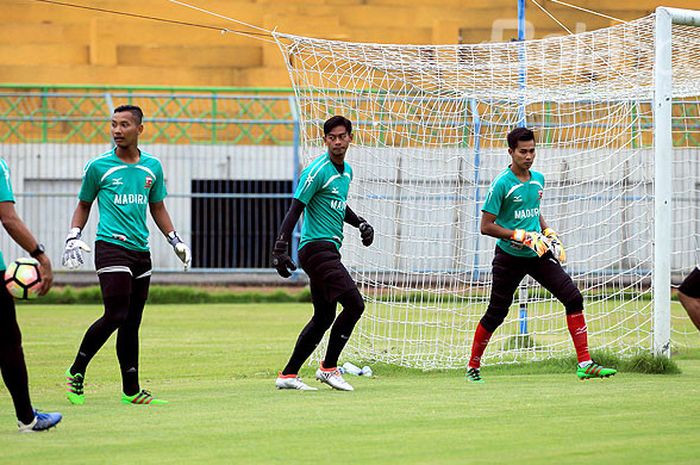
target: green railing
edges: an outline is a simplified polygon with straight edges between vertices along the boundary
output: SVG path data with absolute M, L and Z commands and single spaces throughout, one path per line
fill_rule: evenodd
M 294 141 L 294 121 L 292 111 L 292 90 L 287 88 L 246 88 L 224 87 L 211 88 L 147 86 L 50 85 L 0 84 L 0 143 L 110 143 L 109 120 L 113 107 L 122 104 L 138 104 L 144 111 L 149 130 L 142 137 L 142 143 L 197 144 L 288 145 Z
M 142 137 L 142 143 L 254 145 L 290 145 L 295 139 L 295 120 L 292 88 L 186 87 L 152 86 L 63 85 L 0 84 L 0 143 L 110 143 L 109 120 L 113 107 L 126 103 L 137 104 L 144 109 L 148 129 Z M 407 138 L 395 137 L 387 143 L 384 124 L 379 125 L 379 134 L 372 134 L 375 121 L 366 121 L 367 117 L 376 113 L 365 109 L 375 101 L 370 97 L 360 98 L 352 91 L 349 96 L 338 89 L 328 94 L 330 103 L 352 99 L 358 112 L 348 115 L 373 143 L 399 145 L 442 138 L 442 134 L 426 131 L 413 114 L 406 118 L 411 121 L 392 120 L 393 132 Z M 674 102 L 673 111 L 674 145 L 678 147 L 700 147 L 700 129 L 698 125 L 700 101 L 687 99 Z M 640 102 L 635 113 L 636 122 L 618 121 L 620 131 L 634 127 L 634 144 L 648 148 L 653 142 L 653 122 L 650 102 Z M 551 140 L 550 132 L 559 130 L 549 122 L 549 104 L 545 102 L 542 108 L 543 120 L 531 122 L 542 132 L 542 141 Z M 608 126 L 595 126 L 580 125 L 590 131 L 608 131 Z M 308 104 L 322 97 L 302 93 L 302 99 Z M 390 96 L 381 96 L 381 106 L 391 107 Z M 419 104 L 417 110 L 425 109 Z M 398 102 L 401 96 L 394 95 Z

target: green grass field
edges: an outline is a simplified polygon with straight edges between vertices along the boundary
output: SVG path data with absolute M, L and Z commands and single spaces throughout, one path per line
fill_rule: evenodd
M 292 463 L 405 464 L 581 463 L 696 464 L 700 453 L 697 429 L 700 419 L 700 351 L 687 351 L 676 358 L 681 375 L 648 375 L 622 372 L 612 379 L 578 382 L 574 374 L 522 374 L 523 370 L 503 368 L 484 369 L 487 385 L 466 385 L 459 371 L 428 373 L 378 366 L 372 379 L 348 377 L 357 390 L 349 394 L 324 388 L 317 392 L 275 391 L 274 375 L 285 363 L 299 331 L 310 315 L 310 304 L 149 305 L 142 328 L 141 384 L 172 403 L 162 407 L 144 407 L 119 404 L 120 386 L 113 338 L 95 358 L 87 374 L 87 405 L 69 406 L 63 395 L 63 372 L 70 363 L 85 329 L 102 311 L 97 305 L 21 306 L 18 311 L 29 366 L 32 397 L 37 408 L 62 411 L 65 420 L 54 430 L 46 434 L 18 435 L 11 402 L 3 385 L 0 389 L 0 464 L 258 464 Z M 311 383 L 313 370 L 308 367 L 303 374 Z

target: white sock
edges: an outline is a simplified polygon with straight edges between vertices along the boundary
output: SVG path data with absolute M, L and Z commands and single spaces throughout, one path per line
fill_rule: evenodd
M 39 419 L 35 416 L 32 421 L 28 424 L 24 424 L 24 423 L 18 420 L 18 425 L 20 432 L 31 432 L 33 428 L 36 424 L 38 420 Z
M 589 361 L 586 361 L 578 363 L 578 366 L 582 368 L 584 368 L 593 363 L 592 360 L 587 360 Z

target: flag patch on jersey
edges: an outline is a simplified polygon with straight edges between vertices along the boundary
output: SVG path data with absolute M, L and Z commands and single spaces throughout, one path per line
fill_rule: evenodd
M 149 176 L 148 175 L 145 179 L 145 184 L 144 188 L 146 189 L 150 189 L 152 187 L 153 179 Z
M 543 190 L 538 190 L 538 196 L 540 200 L 543 198 Z

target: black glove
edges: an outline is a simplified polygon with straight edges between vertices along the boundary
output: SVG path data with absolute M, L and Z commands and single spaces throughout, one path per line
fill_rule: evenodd
M 294 263 L 288 254 L 289 245 L 287 241 L 281 240 L 275 242 L 272 253 L 272 265 L 281 277 L 287 278 L 291 276 L 291 271 L 295 271 L 297 269 Z
M 367 247 L 373 243 L 374 237 L 374 230 L 372 226 L 362 217 L 358 217 L 360 221 L 359 229 L 363 245 Z

